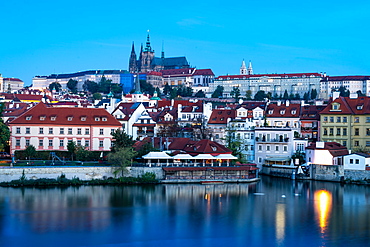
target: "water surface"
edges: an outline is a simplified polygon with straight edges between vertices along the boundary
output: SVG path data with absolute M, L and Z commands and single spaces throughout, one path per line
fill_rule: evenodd
M 203 185 L 194 184 L 184 185 L 126 186 L 89 186 L 39 189 L 31 188 L 0 188 L 0 246 L 104 246 L 108 247 L 129 246 L 256 246 L 370 246 L 370 187 L 324 182 L 298 182 L 289 180 L 265 177 L 259 183 L 245 184 Z

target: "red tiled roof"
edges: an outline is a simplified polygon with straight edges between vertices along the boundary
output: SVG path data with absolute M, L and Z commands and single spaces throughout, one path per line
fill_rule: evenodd
M 23 81 L 17 78 L 3 78 L 4 81 L 16 81 L 23 82 Z
M 212 70 L 210 69 L 197 69 L 194 73 L 193 75 L 209 75 L 214 76 L 214 74 Z
M 230 75 L 220 76 L 215 79 L 235 79 L 254 78 L 264 77 L 279 78 L 284 78 L 286 77 L 291 78 L 298 77 L 302 77 L 304 76 L 309 77 L 312 75 L 315 77 L 322 77 L 322 75 L 318 73 L 291 73 L 287 74 L 262 74 L 244 75 Z
M 289 106 L 284 105 L 286 104 L 281 104 L 279 107 L 277 104 L 273 103 L 271 104 L 269 104 L 266 111 L 266 117 L 270 117 L 289 118 L 298 118 L 300 115 L 300 104 L 289 104 Z
M 327 150 L 331 153 L 333 157 L 341 156 L 349 154 L 347 148 L 336 142 L 325 142 L 324 144 L 324 148 L 318 148 L 316 147 L 316 143 L 312 143 L 310 146 L 306 147 L 306 149 L 315 150 Z
M 339 115 L 346 114 L 356 114 L 354 115 L 370 114 L 370 97 L 359 97 L 355 98 L 345 97 L 339 97 L 326 106 L 325 109 L 320 112 L 320 114 L 334 114 L 332 115 L 339 114 Z M 334 103 L 339 103 L 340 105 L 339 109 L 337 110 L 333 110 L 332 108 L 332 104 Z
M 14 124 L 41 125 L 45 124 L 50 125 L 92 125 L 115 126 L 120 127 L 121 125 L 119 121 L 118 121 L 104 109 L 100 108 L 81 108 L 59 107 L 49 107 L 43 103 L 39 103 L 11 122 L 10 121 L 10 125 Z M 86 117 L 85 121 L 82 121 L 83 117 Z M 107 121 L 102 121 L 104 117 Z M 28 121 L 25 119 L 31 117 Z M 96 118 L 99 118 L 99 121 L 96 121 Z M 56 116 L 55 120 L 51 119 Z M 44 116 L 44 120 L 40 119 Z M 70 118 L 70 121 L 67 119 Z
M 212 113 L 208 122 L 210 124 L 226 124 L 228 118 L 234 119 L 236 116 L 236 110 L 234 109 L 214 109 L 212 112 Z
M 370 76 L 329 76 L 322 78 L 321 82 L 322 81 L 349 81 L 366 80 L 370 80 Z
M 176 69 L 162 70 L 161 72 L 164 77 L 169 76 L 188 76 L 193 74 L 195 69 L 196 68 L 186 68 L 182 69 Z
M 203 139 L 192 144 L 186 146 L 183 150 L 190 154 L 222 154 L 231 154 L 232 152 L 231 150 L 220 144 L 216 142 L 207 139 Z
M 322 105 L 316 106 L 318 105 L 306 105 L 301 107 L 301 114 L 300 119 L 303 120 L 320 120 L 320 116 L 319 113 L 327 106 Z

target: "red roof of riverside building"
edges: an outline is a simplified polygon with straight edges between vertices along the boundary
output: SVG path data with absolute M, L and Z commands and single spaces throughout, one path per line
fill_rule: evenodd
M 336 99 L 326 106 L 325 109 L 320 112 L 320 114 L 334 114 L 332 115 L 339 114 L 339 115 L 346 114 L 353 114 L 355 115 L 370 114 L 370 97 L 366 97 L 361 97 L 354 98 L 346 97 L 340 97 Z M 336 103 L 340 104 L 339 105 L 339 108 L 334 110 L 331 106 Z
M 55 107 L 49 107 L 43 103 L 39 103 L 9 123 L 11 125 L 17 124 L 34 125 L 46 125 L 92 125 L 111 126 L 115 126 L 120 127 L 121 125 L 119 121 L 117 120 L 104 109 L 100 108 L 87 108 Z

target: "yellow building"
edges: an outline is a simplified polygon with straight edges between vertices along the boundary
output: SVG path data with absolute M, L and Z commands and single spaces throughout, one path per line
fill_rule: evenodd
M 334 99 L 324 110 L 320 112 L 320 140 L 327 142 L 337 142 L 345 146 L 350 150 L 357 150 L 370 149 L 370 97 L 357 97 L 357 94 L 349 97 L 339 97 Z

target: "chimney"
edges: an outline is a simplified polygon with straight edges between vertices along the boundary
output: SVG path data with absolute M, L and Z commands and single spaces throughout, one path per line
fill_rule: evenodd
M 281 101 L 279 99 L 277 102 L 277 106 L 281 106 Z
M 287 108 L 290 104 L 289 100 L 286 100 L 285 105 Z
M 358 94 L 356 93 L 350 93 L 350 94 L 349 98 L 352 99 L 357 99 L 358 98 Z
M 332 98 L 333 101 L 338 98 L 339 98 L 340 94 L 340 92 L 333 92 L 333 98 L 332 96 L 333 100 Z

